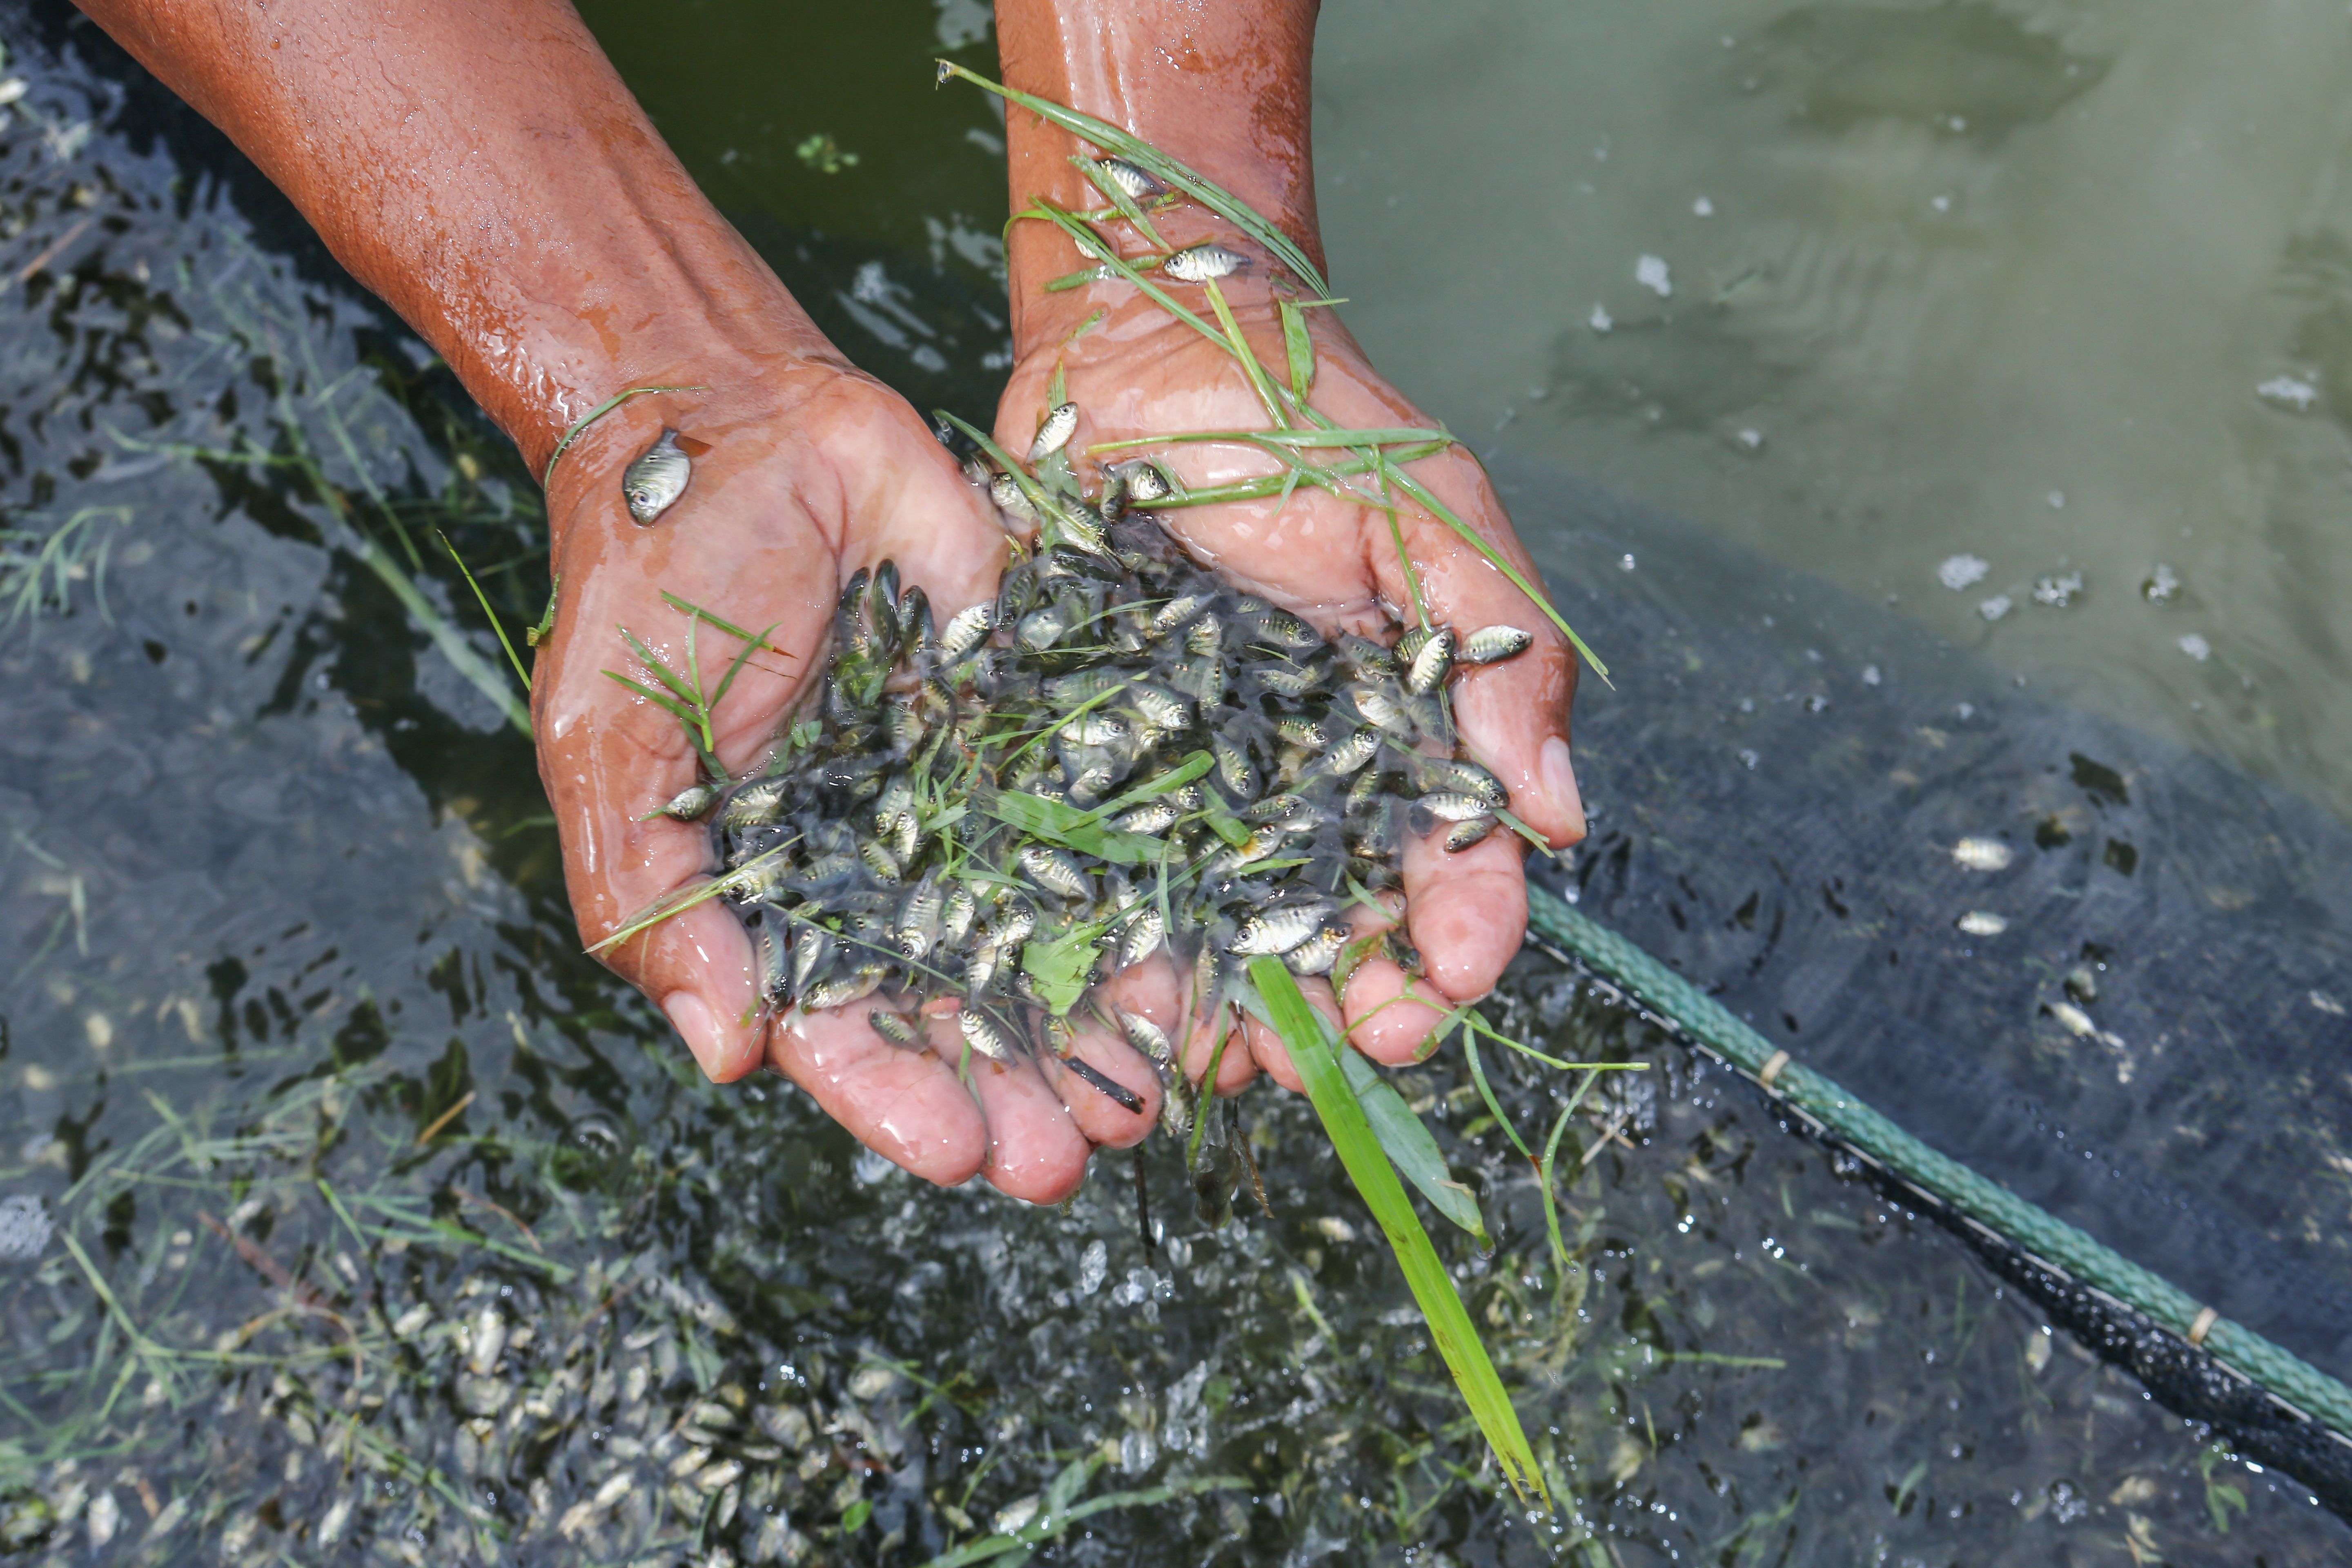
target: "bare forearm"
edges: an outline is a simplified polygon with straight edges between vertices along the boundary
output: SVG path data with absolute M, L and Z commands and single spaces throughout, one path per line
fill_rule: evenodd
M 1009 85 L 1065 103 L 1125 128 L 1225 186 L 1322 258 L 1313 189 L 1309 125 L 1311 60 L 1317 0 L 1247 0 L 1202 7 L 1177 0 L 999 0 L 996 10 L 1003 69 Z M 1015 210 L 1038 195 L 1076 208 L 1100 203 L 1067 158 L 1076 148 L 1071 137 L 1015 109 L 1008 114 L 1009 174 Z M 1044 321 L 1038 290 L 1045 280 L 1079 265 L 1075 250 L 1040 224 L 1015 227 L 1011 258 L 1016 338 L 1024 343 Z
M 769 269 L 713 210 L 656 134 L 567 0 L 404 0 L 383 5 L 329 0 L 80 0 L 85 9 L 166 83 L 224 130 L 296 204 L 354 276 L 390 302 L 444 356 L 536 468 L 571 422 L 625 384 L 706 380 L 776 358 L 831 353 Z

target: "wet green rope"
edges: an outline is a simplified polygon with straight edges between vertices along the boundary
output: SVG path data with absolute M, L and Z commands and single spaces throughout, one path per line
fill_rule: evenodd
M 1647 952 L 1542 889 L 1530 889 L 1530 926 L 1708 1050 L 1763 1083 L 1767 1092 L 1899 1177 L 2040 1261 L 2124 1304 L 2218 1360 L 2299 1413 L 2352 1441 L 2352 1389 L 2243 1326 L 2216 1315 L 2180 1289 L 1905 1131 L 1828 1078 L 1792 1061 L 1761 1035 Z

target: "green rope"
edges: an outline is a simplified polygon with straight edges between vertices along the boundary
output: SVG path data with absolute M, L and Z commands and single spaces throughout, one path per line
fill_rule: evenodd
M 2352 1441 L 2352 1390 L 2252 1331 L 2225 1318 L 2207 1318 L 2208 1309 L 2174 1285 L 1912 1136 L 1824 1076 L 1799 1064 L 1687 980 L 1623 937 L 1601 926 L 1545 889 L 1530 888 L 1530 925 L 1708 1050 L 1763 1083 L 1769 1093 L 1959 1215 L 2053 1268 L 2117 1300 L 2187 1341 L 2204 1318 L 2204 1332 L 2191 1342 L 2299 1413 Z

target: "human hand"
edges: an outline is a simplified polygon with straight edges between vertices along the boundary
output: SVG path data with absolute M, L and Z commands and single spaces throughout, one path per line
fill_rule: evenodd
M 1024 302 L 1021 356 L 1000 405 L 997 437 L 1008 450 L 1024 450 L 1047 404 L 1047 386 L 1058 366 L 1080 416 L 1071 452 L 1164 434 L 1266 427 L 1265 408 L 1230 353 L 1124 283 L 1112 280 Z M 1510 790 L 1512 810 L 1556 847 L 1576 842 L 1585 828 L 1566 738 L 1576 666 L 1568 642 L 1523 594 L 1440 520 L 1406 501 L 1397 521 L 1432 620 L 1465 631 L 1496 624 L 1516 625 L 1536 639 L 1521 657 L 1464 673 L 1451 687 L 1458 723 L 1468 750 Z M 1372 1058 L 1392 1063 L 1415 1058 L 1447 1010 L 1488 992 L 1521 942 L 1527 912 L 1522 840 L 1499 831 L 1468 850 L 1449 856 L 1433 839 L 1407 841 L 1404 921 L 1426 969 L 1417 980 L 1383 956 L 1353 969 L 1340 998 L 1320 979 L 1301 986 Z M 1346 630 L 1387 640 L 1412 596 L 1386 511 L 1303 484 L 1290 498 L 1169 510 L 1160 514 L 1168 532 L 1236 584 L 1303 615 L 1328 636 Z M 1307 312 L 1316 353 L 1312 404 L 1342 428 L 1427 427 L 1431 422 L 1375 372 L 1328 308 Z M 1457 447 L 1411 466 L 1413 476 L 1534 582 L 1538 576 L 1476 461 Z M 1098 454 L 1104 463 L 1146 455 L 1192 489 L 1281 472 L 1274 459 L 1247 446 L 1207 443 L 1147 446 Z M 1267 258 L 1231 233 L 1213 233 L 1219 243 L 1255 255 L 1252 266 L 1218 284 L 1262 363 L 1280 376 L 1286 359 Z M 1277 1035 L 1251 1020 L 1220 1065 L 1218 1089 L 1231 1093 L 1260 1068 L 1293 1090 L 1301 1085 Z M 1123 1002 L 1172 1029 L 1182 1008 L 1173 976 L 1141 973 L 1116 983 Z M 1171 247 L 1213 237 L 1193 213 L 1171 215 L 1160 227 Z M 1196 1026 L 1186 1048 L 1193 1076 L 1205 1072 L 1219 1030 Z M 1165 283 L 1201 315 L 1209 316 L 1200 287 Z
M 994 592 L 1006 545 L 987 508 L 909 405 L 869 378 L 821 356 L 760 364 L 705 391 L 641 396 L 598 421 L 560 460 L 549 495 L 561 591 L 552 638 L 543 647 L 532 694 L 542 773 L 562 829 L 572 903 L 585 942 L 602 941 L 660 898 L 704 881 L 711 868 L 709 827 L 650 814 L 698 778 L 698 751 L 677 718 L 609 677 L 607 670 L 660 688 L 620 637 L 625 626 L 673 670 L 685 674 L 689 618 L 664 598 L 668 594 L 747 632 L 773 626 L 712 712 L 711 751 L 739 776 L 772 744 L 807 680 L 822 677 L 837 596 L 852 574 L 888 560 L 946 616 Z M 907 1052 L 883 1041 L 866 1021 L 866 1006 L 775 1019 L 760 1004 L 752 944 L 736 914 L 714 898 L 604 952 L 607 963 L 657 1001 L 711 1079 L 727 1082 L 770 1064 L 792 1079 L 864 1143 L 919 1175 L 951 1184 L 980 1172 L 1013 1196 L 1052 1202 L 1077 1184 L 1093 1142 L 1134 1142 L 1150 1130 L 1156 1092 L 1141 1116 L 1111 1105 L 1052 1063 L 1005 1068 L 977 1061 L 968 1087 L 950 1064 L 961 1055 L 952 1019 L 933 1020 L 940 1054 Z M 667 426 L 704 446 L 684 495 L 649 528 L 632 521 L 622 500 L 620 471 Z M 700 623 L 695 650 L 705 689 L 715 688 L 744 644 Z M 652 379 L 671 384 L 702 379 L 691 365 Z M 1128 1081 L 1149 1086 L 1149 1072 L 1121 1071 Z

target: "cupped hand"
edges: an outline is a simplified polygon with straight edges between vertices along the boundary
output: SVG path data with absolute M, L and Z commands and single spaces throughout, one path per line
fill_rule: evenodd
M 1280 472 L 1264 451 L 1234 444 L 1160 444 L 1087 454 L 1100 445 L 1185 432 L 1265 429 L 1272 421 L 1233 355 L 1123 282 L 1105 281 L 1024 304 L 1022 354 L 998 410 L 997 438 L 1010 451 L 1027 449 L 1058 365 L 1080 417 L 1070 448 L 1081 469 L 1146 455 L 1192 489 Z M 1533 646 L 1512 660 L 1465 671 L 1450 688 L 1464 742 L 1510 792 L 1512 811 L 1557 848 L 1581 838 L 1585 821 L 1570 760 L 1567 721 L 1577 673 L 1573 650 L 1537 606 L 1446 523 L 1401 498 L 1396 521 L 1432 620 L 1463 631 L 1505 623 L 1533 634 Z M 1415 978 L 1384 957 L 1356 967 L 1340 999 L 1320 980 L 1302 986 L 1369 1056 L 1388 1063 L 1417 1058 L 1446 1010 L 1486 994 L 1522 942 L 1527 908 L 1522 839 L 1499 830 L 1471 849 L 1449 856 L 1434 840 L 1408 839 L 1403 868 L 1407 931 L 1426 969 Z M 1244 588 L 1295 610 L 1329 636 L 1344 629 L 1390 641 L 1411 613 L 1411 590 L 1386 511 L 1305 484 L 1288 498 L 1162 510 L 1161 523 L 1191 553 Z M 1431 421 L 1377 374 L 1327 307 L 1307 311 L 1316 352 L 1310 403 L 1342 428 L 1429 427 Z M 1480 466 L 1459 447 L 1410 465 L 1409 472 L 1532 582 L 1540 582 Z M 1265 256 L 1219 285 L 1269 375 L 1285 376 L 1286 358 Z M 1276 1036 L 1251 1022 L 1238 1035 L 1247 1049 L 1226 1048 L 1217 1088 L 1232 1093 L 1258 1068 L 1295 1090 L 1300 1083 Z M 1127 984 L 1156 1016 L 1180 1011 L 1172 977 L 1131 977 Z M 1219 1031 L 1198 1027 L 1186 1050 L 1195 1078 L 1204 1071 Z M 1214 321 L 1201 286 L 1162 285 L 1198 315 Z M 1326 450 L 1308 457 L 1328 463 L 1346 455 Z
M 709 390 L 638 396 L 596 423 L 559 460 L 549 496 L 560 585 L 552 640 L 542 647 L 532 695 L 541 767 L 562 834 L 571 900 L 585 942 L 599 942 L 661 898 L 706 880 L 715 868 L 708 826 L 650 814 L 698 779 L 698 753 L 678 720 L 606 673 L 660 689 L 621 637 L 624 626 L 677 673 L 687 671 L 689 618 L 665 594 L 766 638 L 713 711 L 712 750 L 739 777 L 772 746 L 805 684 L 822 674 L 837 597 L 852 574 L 888 559 L 946 615 L 993 594 L 1006 554 L 1003 529 L 915 411 L 893 393 L 840 363 L 798 357 L 722 376 L 693 363 L 646 382 L 712 384 Z M 709 1078 L 726 1082 L 772 1064 L 869 1147 L 923 1178 L 952 1184 L 981 1172 L 1003 1191 L 1048 1202 L 1076 1187 L 1094 1142 L 1133 1142 L 1150 1130 L 1157 1089 L 1139 1117 L 1070 1079 L 1059 1061 L 1006 1068 L 978 1061 L 967 1085 L 950 1064 L 961 1056 L 952 1018 L 932 1020 L 939 1052 L 908 1052 L 882 1041 L 859 1008 L 779 1022 L 760 1009 L 751 939 L 723 900 L 703 901 L 600 954 L 661 1006 Z M 621 470 L 668 426 L 699 448 L 685 494 L 650 527 L 634 522 L 622 499 Z M 695 655 L 706 689 L 715 688 L 744 644 L 704 623 L 695 629 Z M 1093 1037 L 1080 1048 L 1142 1091 L 1150 1086 L 1114 1043 Z

